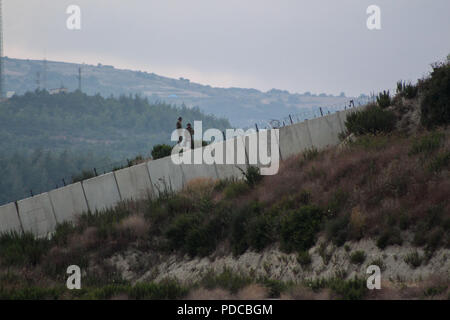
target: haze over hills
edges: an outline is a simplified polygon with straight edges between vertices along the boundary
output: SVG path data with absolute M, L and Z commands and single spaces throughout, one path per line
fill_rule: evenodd
M 257 122 L 263 122 L 273 119 L 280 119 L 289 115 L 301 113 L 305 119 L 318 113 L 318 106 L 331 111 L 344 108 L 352 98 L 356 103 L 366 101 L 367 97 L 362 95 L 357 99 L 350 97 L 346 97 L 344 93 L 339 96 L 328 95 L 324 93 L 317 95 L 306 92 L 302 94 L 292 94 L 287 91 L 275 89 L 265 92 L 254 89 L 236 88 L 218 88 L 191 82 L 187 78 L 173 79 L 142 71 L 120 70 L 113 67 L 100 64 L 96 66 L 61 62 L 47 61 L 47 69 L 44 73 L 44 60 L 26 60 L 5 58 L 6 80 L 6 90 L 20 94 L 37 89 L 39 80 L 41 89 L 44 85 L 47 89 L 65 87 L 72 91 L 78 89 L 78 67 L 82 67 L 82 91 L 89 95 L 100 94 L 105 97 L 134 94 L 149 97 L 150 101 L 163 101 L 167 103 L 180 105 L 184 103 L 189 107 L 197 106 L 206 113 L 214 115 L 219 118 L 228 118 L 233 127 L 245 127 L 252 126 Z

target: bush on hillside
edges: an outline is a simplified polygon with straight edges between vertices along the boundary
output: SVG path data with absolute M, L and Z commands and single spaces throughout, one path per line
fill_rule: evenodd
M 307 250 L 315 244 L 317 231 L 319 231 L 322 220 L 324 214 L 322 209 L 314 205 L 308 205 L 300 208 L 300 209 L 289 211 L 285 217 L 281 224 L 281 244 L 283 249 L 288 252 Z
M 245 171 L 242 169 L 238 167 L 238 168 L 243 174 L 245 178 L 245 180 L 250 187 L 253 187 L 262 180 L 262 176 L 258 167 L 254 166 L 248 166 L 246 170 Z
M 410 82 L 400 81 L 398 82 L 397 83 L 397 94 L 401 97 L 407 98 L 408 99 L 412 99 L 416 97 L 418 92 L 418 87 L 413 85 Z
M 388 91 L 384 91 L 378 95 L 376 99 L 377 101 L 378 106 L 383 109 L 389 107 L 391 104 L 391 99 L 389 89 Z
M 159 144 L 154 146 L 151 153 L 153 160 L 159 159 L 168 156 L 170 156 L 172 151 L 172 147 L 166 144 Z
M 450 63 L 440 64 L 433 65 L 433 70 L 430 77 L 420 82 L 420 90 L 423 94 L 423 98 L 421 104 L 421 123 L 428 128 L 440 125 L 446 125 L 450 123 Z
M 357 135 L 386 133 L 390 132 L 394 129 L 396 120 L 394 113 L 392 111 L 384 110 L 379 107 L 374 105 L 370 105 L 364 110 L 354 112 L 349 115 L 345 123 L 348 132 Z

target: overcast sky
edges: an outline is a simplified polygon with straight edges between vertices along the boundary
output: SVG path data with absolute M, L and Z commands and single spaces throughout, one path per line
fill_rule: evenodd
M 147 71 L 170 77 L 184 77 L 196 82 L 222 87 L 239 87 L 256 88 L 264 91 L 275 88 L 302 93 L 306 91 L 339 94 L 342 90 L 349 96 L 393 87 L 398 79 L 414 80 L 426 74 L 432 62 L 444 59 L 450 52 L 450 0 L 202 0 L 3 0 L 5 55 L 15 58 L 44 59 L 80 63 L 113 65 L 119 68 Z M 79 5 L 82 11 L 82 29 L 78 31 L 68 30 L 66 8 L 72 4 Z M 369 31 L 366 26 L 366 8 L 374 3 L 381 8 L 381 30 Z

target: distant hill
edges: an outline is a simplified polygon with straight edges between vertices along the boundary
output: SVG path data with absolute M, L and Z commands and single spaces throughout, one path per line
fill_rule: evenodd
M 306 112 L 311 114 L 314 109 L 317 115 L 317 108 L 340 109 L 347 105 L 350 99 L 358 100 L 344 95 L 334 96 L 324 94 L 316 95 L 308 93 L 302 94 L 292 94 L 287 91 L 273 89 L 267 92 L 262 92 L 255 89 L 231 88 L 216 88 L 191 82 L 187 78 L 173 79 L 146 72 L 116 69 L 112 66 L 100 65 L 81 65 L 70 63 L 48 61 L 46 77 L 44 73 L 44 62 L 40 60 L 25 60 L 5 58 L 6 82 L 6 90 L 22 94 L 28 91 L 34 91 L 38 86 L 37 81 L 39 77 L 42 88 L 46 79 L 46 89 L 65 87 L 72 91 L 78 89 L 78 67 L 82 67 L 82 91 L 90 95 L 99 94 L 104 97 L 134 94 L 148 97 L 151 102 L 162 101 L 167 103 L 180 105 L 184 102 L 188 107 L 197 106 L 204 112 L 229 119 L 233 127 L 243 127 L 252 126 L 257 122 L 283 118 L 291 114 Z M 361 101 L 366 101 L 366 97 L 360 96 Z

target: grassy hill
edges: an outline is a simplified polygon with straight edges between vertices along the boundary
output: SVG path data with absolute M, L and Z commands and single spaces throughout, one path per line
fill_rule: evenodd
M 83 77 L 82 84 L 82 91 L 90 95 L 94 95 L 98 93 L 104 97 L 134 94 L 139 94 L 143 97 L 148 97 L 151 102 L 164 101 L 170 104 L 180 105 L 184 102 L 188 107 L 197 106 L 206 113 L 229 119 L 233 127 L 242 127 L 253 126 L 255 122 L 284 118 L 289 114 L 304 113 L 303 117 L 311 118 L 313 114 L 318 114 L 318 107 L 328 108 L 332 110 L 336 108 L 342 109 L 352 98 L 357 104 L 357 99 L 351 97 L 335 96 L 324 94 L 316 95 L 308 93 L 302 94 L 292 94 L 286 91 L 273 89 L 267 92 L 262 92 L 255 89 L 233 88 L 216 88 L 191 82 L 187 78 L 173 79 L 146 72 L 126 70 L 120 70 L 113 67 L 100 64 L 96 66 L 81 64 Z M 40 72 L 41 88 L 44 84 L 43 61 L 5 58 L 6 89 L 20 94 L 37 89 L 37 73 Z M 63 85 L 73 92 L 78 88 L 78 64 L 47 61 L 47 88 L 58 88 Z M 365 102 L 367 97 L 362 96 L 361 101 Z

